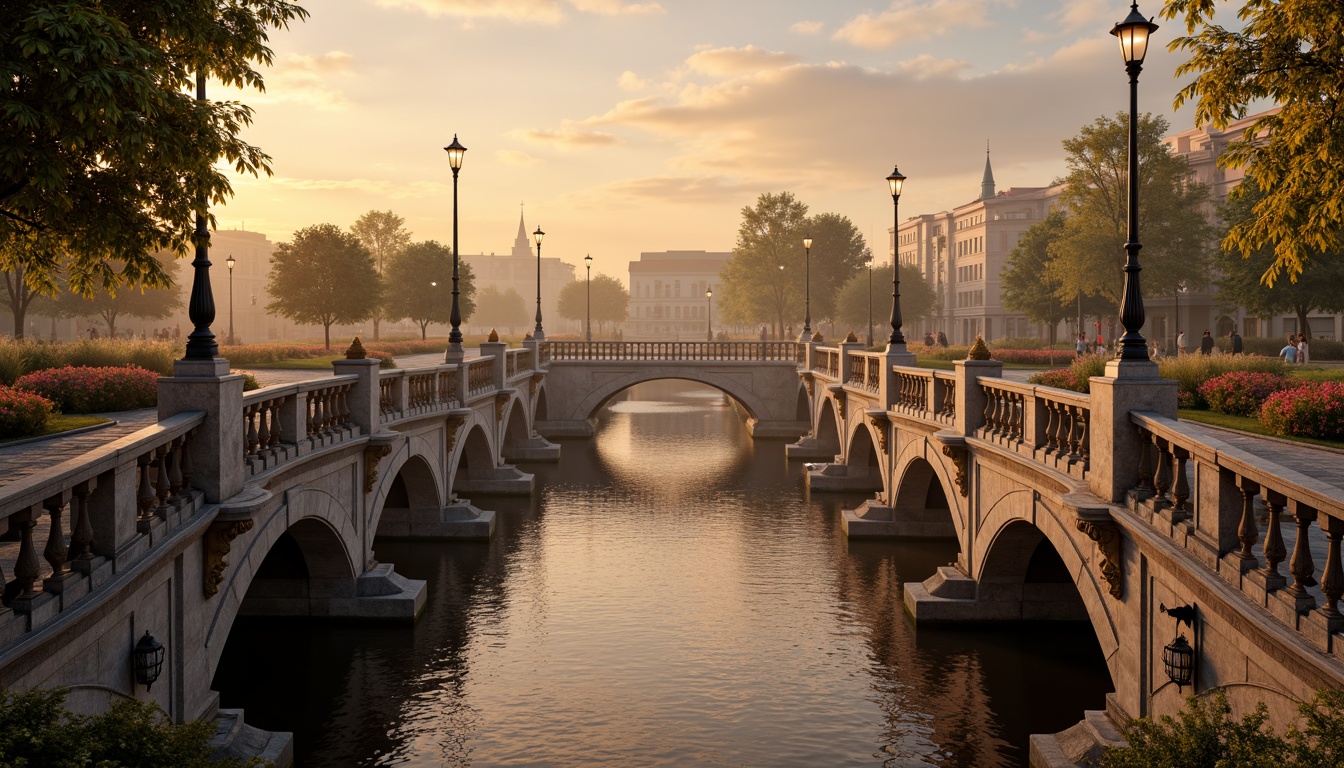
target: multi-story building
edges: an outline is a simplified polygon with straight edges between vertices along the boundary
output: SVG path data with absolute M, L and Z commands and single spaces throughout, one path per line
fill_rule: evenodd
M 1049 329 L 1029 321 L 1024 315 L 1004 309 L 1000 299 L 999 276 L 1023 232 L 1046 216 L 1058 199 L 1063 187 L 1017 187 L 997 192 L 988 153 L 978 198 L 949 211 L 913 216 L 900 224 L 888 252 L 897 253 L 902 263 L 916 265 L 936 292 L 937 301 L 930 317 L 905 326 L 907 338 L 914 344 L 927 332 L 943 332 L 952 344 L 970 343 L 980 334 L 987 339 L 1047 335 Z
M 511 251 L 507 255 L 485 254 L 463 254 L 462 259 L 472 267 L 475 288 L 478 292 L 491 285 L 502 293 L 512 289 L 522 296 L 530 319 L 535 315 L 538 281 L 538 258 L 521 214 L 518 229 Z M 540 290 L 543 325 L 548 337 L 560 333 L 579 333 L 582 329 L 582 320 L 561 319 L 558 310 L 559 294 L 564 287 L 575 280 L 575 266 L 563 262 L 558 257 L 543 257 L 540 261 Z M 468 327 L 476 331 L 485 331 L 489 328 L 472 326 L 468 317 Z
M 640 260 L 629 262 L 630 308 L 626 339 L 665 339 L 702 340 L 708 337 L 711 323 L 718 329 L 719 324 L 714 302 L 717 298 L 721 271 L 732 256 L 731 252 L 682 251 L 641 252 Z M 717 295 L 707 297 L 707 290 Z

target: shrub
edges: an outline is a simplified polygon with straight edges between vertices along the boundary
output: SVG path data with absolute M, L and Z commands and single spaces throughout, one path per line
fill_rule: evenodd
M 1049 370 L 1032 376 L 1028 379 L 1029 383 L 1058 388 L 1062 389 L 1077 390 L 1077 385 L 1071 369 L 1067 368 Z
M 182 355 L 182 346 L 173 342 L 141 340 L 109 339 L 86 339 L 65 343 L 6 339 L 0 341 L 0 383 L 12 385 L 23 375 L 43 370 L 68 366 L 85 367 L 100 367 L 133 365 L 164 375 L 172 375 L 174 360 Z
M 7 338 L 0 338 L 0 384 L 7 386 L 12 386 L 16 380 L 26 372 L 23 366 L 23 345 Z
M 1208 355 L 1189 354 L 1178 358 L 1162 358 L 1159 362 L 1160 376 L 1178 381 L 1180 391 L 1188 394 L 1190 405 L 1180 407 L 1203 408 L 1207 405 L 1199 392 L 1204 383 L 1217 376 L 1236 371 L 1246 371 L 1285 375 L 1289 369 L 1285 364 L 1277 359 L 1254 355 Z
M 1243 337 L 1243 349 L 1245 353 L 1276 358 L 1286 341 L 1285 336 L 1271 337 Z M 1344 360 L 1344 342 L 1326 339 L 1311 339 L 1309 353 L 1312 360 Z M 1230 340 L 1224 337 L 1216 340 L 1216 347 L 1223 352 L 1230 352 Z
M 261 388 L 261 386 L 253 374 L 245 372 L 230 371 L 233 373 L 240 373 L 243 377 L 245 392 L 256 390 Z
M 41 394 L 66 413 L 94 413 L 129 410 L 150 407 L 156 404 L 158 374 L 137 367 L 64 367 L 27 374 L 16 382 L 16 388 Z
M 1270 395 L 1259 410 L 1259 421 L 1274 434 L 1330 440 L 1344 440 L 1344 382 L 1319 382 L 1280 391 Z
M 41 434 L 54 412 L 54 405 L 50 400 L 37 394 L 19 390 L 6 386 L 0 386 L 0 438 L 15 438 Z
M 1200 387 L 1199 395 L 1208 405 L 1209 409 L 1215 412 L 1248 417 L 1256 415 L 1266 398 L 1275 392 L 1299 386 L 1303 383 L 1285 376 L 1270 373 L 1243 371 L 1235 371 L 1211 378 Z

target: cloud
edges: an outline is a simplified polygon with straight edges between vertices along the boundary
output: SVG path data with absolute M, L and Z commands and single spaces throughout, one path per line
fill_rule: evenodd
M 632 91 L 644 89 L 649 85 L 648 81 L 644 80 L 632 71 L 626 70 L 618 79 L 618 86 L 623 90 Z
M 265 74 L 267 89 L 264 93 L 249 94 L 248 101 L 255 103 L 297 103 L 321 109 L 338 110 L 348 108 L 349 102 L 343 94 L 332 86 L 333 82 L 342 76 L 353 74 L 353 57 L 341 51 L 331 51 L 320 55 L 287 54 L 280 58 Z
M 798 34 L 813 35 L 820 33 L 824 28 L 824 23 L 819 21 L 799 21 L 789 27 L 790 31 Z
M 921 79 L 933 77 L 946 77 L 958 75 L 969 70 L 971 66 L 969 62 L 953 59 L 940 59 L 928 54 L 922 54 L 913 59 L 899 62 L 897 66 L 900 71 Z
M 494 155 L 497 160 L 507 165 L 523 167 L 533 166 L 543 162 L 541 159 L 518 150 L 495 150 Z
M 379 6 L 419 11 L 431 16 L 443 16 L 469 20 L 497 20 L 520 23 L 559 24 L 566 16 L 566 8 L 577 12 L 604 16 L 661 14 L 665 11 L 658 2 L 631 2 L 627 0 L 510 0 L 374 0 Z
M 1003 4 L 1008 0 L 894 0 L 886 11 L 874 14 L 867 13 L 854 17 L 833 34 L 833 39 L 849 43 L 857 47 L 872 49 L 887 48 L 907 40 L 926 40 L 946 35 L 958 28 L 981 28 L 989 26 L 988 11 L 992 6 Z
M 256 186 L 312 193 L 339 193 L 354 192 L 363 195 L 401 200 L 415 200 L 446 195 L 451 189 L 443 182 L 426 180 L 405 182 L 400 180 L 372 179 L 361 178 L 337 179 L 304 178 L 277 176 L 257 178 L 244 174 L 230 173 L 230 181 L 236 187 Z
M 786 66 L 797 62 L 797 58 L 790 54 L 765 50 L 752 45 L 739 48 L 729 47 L 699 51 L 686 59 L 686 64 L 692 71 L 716 77 L 723 77 L 756 72 Z
M 621 143 L 617 137 L 611 134 L 599 131 L 580 129 L 568 126 L 555 129 L 533 129 L 513 131 L 509 135 L 537 145 L 543 145 L 565 150 L 582 149 L 596 147 L 613 146 Z
M 585 191 L 581 197 L 608 202 L 632 201 L 644 205 L 650 202 L 671 203 L 691 205 L 711 204 L 716 205 L 741 203 L 744 199 L 751 200 L 762 190 L 762 181 L 735 180 L 720 176 L 656 176 L 652 177 L 624 180 Z

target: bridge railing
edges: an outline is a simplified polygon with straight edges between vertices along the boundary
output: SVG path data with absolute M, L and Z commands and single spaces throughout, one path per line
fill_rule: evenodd
M 955 423 L 956 413 L 957 378 L 953 372 L 933 371 L 933 385 L 928 410 L 932 411 L 934 420 L 949 425 Z
M 828 378 L 838 382 L 841 378 L 842 358 L 842 352 L 839 348 L 831 347 L 817 347 L 813 349 L 812 360 L 812 372 Z
M 5 487 L 0 514 L 18 541 L 0 543 L 0 579 L 5 582 L 3 606 L 0 610 L 0 637 L 11 639 L 49 623 L 80 600 L 151 551 L 166 535 L 202 507 L 204 496 L 193 484 L 192 439 L 206 418 L 203 412 L 182 413 Z
M 670 362 L 755 362 L 772 361 L 797 362 L 798 345 L 791 341 L 711 341 L 692 342 L 670 341 L 547 341 L 551 361 L 582 360 Z
M 496 387 L 493 375 L 495 358 L 491 356 L 474 358 L 465 362 L 467 372 L 466 377 L 466 397 L 470 398 L 490 392 Z
M 1337 488 L 1214 439 L 1193 435 L 1185 424 L 1151 413 L 1134 412 L 1130 415 L 1142 446 L 1137 482 L 1131 495 L 1135 508 L 1165 534 L 1322 651 L 1331 650 L 1331 635 L 1344 631 L 1340 600 L 1344 593 L 1344 565 L 1341 561 L 1341 541 L 1344 537 L 1344 494 Z M 1255 504 L 1258 498 L 1267 514 L 1262 516 Z
M 380 423 L 384 424 L 406 418 L 460 407 L 461 401 L 458 368 L 454 363 L 410 369 L 392 369 L 379 372 L 379 407 Z
M 243 398 L 243 458 L 247 474 L 252 476 L 277 466 L 314 449 L 355 435 L 359 431 L 351 424 L 350 393 L 358 377 L 345 375 L 264 388 L 245 394 Z
M 506 369 L 505 374 L 506 381 L 512 381 L 518 377 L 531 375 L 535 366 L 533 362 L 535 354 L 531 348 L 507 349 L 505 356 Z
M 873 393 L 880 392 L 883 369 L 886 363 L 884 353 L 864 352 L 851 352 L 849 356 L 849 369 L 846 384 Z
M 984 395 L 985 403 L 979 426 L 974 431 L 976 437 L 1000 445 L 1080 479 L 1085 479 L 1090 463 L 1090 401 L 1087 395 L 1066 390 L 1020 383 L 997 378 L 980 377 L 977 381 Z

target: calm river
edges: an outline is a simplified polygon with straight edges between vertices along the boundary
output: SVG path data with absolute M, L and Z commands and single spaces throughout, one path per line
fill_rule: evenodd
M 384 542 L 375 554 L 407 577 L 429 580 L 428 607 L 416 626 L 380 627 L 242 620 L 234 627 L 215 684 L 225 706 L 245 708 L 247 721 L 266 729 L 295 731 L 298 766 L 845 766 L 1025 766 L 1028 733 L 1061 731 L 1102 705 L 1111 686 L 1096 642 L 1086 625 L 917 629 L 902 610 L 902 582 L 926 578 L 956 556 L 954 542 L 848 543 L 839 530 L 838 510 L 860 498 L 805 493 L 800 463 L 785 461 L 783 442 L 751 440 L 740 417 L 718 391 L 680 381 L 638 386 L 604 413 L 596 439 L 565 441 L 560 464 L 524 466 L 539 477 L 534 499 L 476 498 L 478 506 L 499 511 L 497 536 L 491 543 Z

